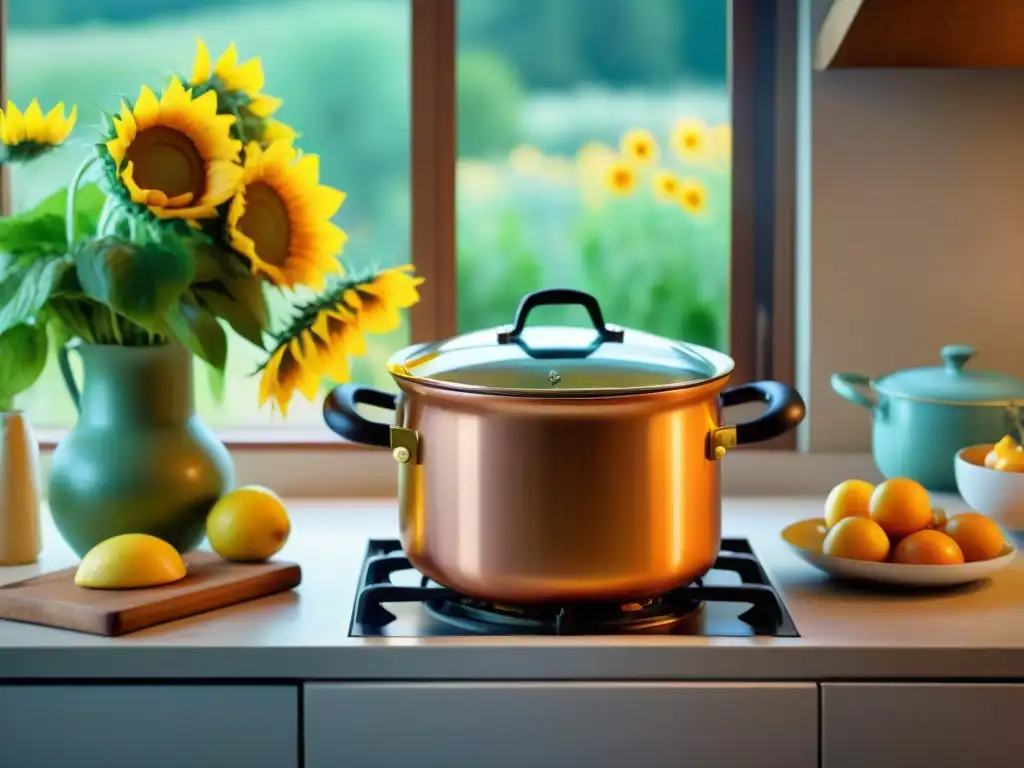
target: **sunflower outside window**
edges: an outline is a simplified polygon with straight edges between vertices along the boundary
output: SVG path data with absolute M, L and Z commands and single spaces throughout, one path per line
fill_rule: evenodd
M 297 131 L 272 117 L 283 101 L 264 92 L 263 67 L 258 57 L 241 62 L 233 44 L 214 61 L 200 40 L 191 75 L 171 76 L 160 91 L 142 85 L 134 102 L 124 98 L 118 112 L 104 115 L 104 133 L 65 189 L 0 224 L 0 292 L 9 299 L 0 312 L 0 361 L 0 379 L 17 383 L 0 392 L 0 401 L 9 402 L 40 375 L 50 348 L 77 339 L 87 343 L 138 346 L 182 344 L 209 366 L 216 389 L 222 388 L 230 328 L 237 343 L 254 344 L 263 351 L 259 404 L 271 402 L 285 414 L 296 391 L 313 400 L 324 377 L 340 382 L 349 379 L 349 358 L 365 353 L 365 335 L 387 333 L 401 326 L 401 311 L 417 303 L 420 280 L 409 267 L 346 269 L 340 261 L 347 237 L 333 221 L 346 195 L 320 183 L 318 157 L 301 151 Z M 3 163 L 32 160 L 65 141 L 75 125 L 75 107 L 66 118 L 62 103 L 45 113 L 35 100 L 22 112 L 10 102 L 0 115 Z M 286 297 L 293 310 L 285 317 L 274 317 L 267 300 L 271 292 Z M 13 367 L 34 374 L 12 376 Z

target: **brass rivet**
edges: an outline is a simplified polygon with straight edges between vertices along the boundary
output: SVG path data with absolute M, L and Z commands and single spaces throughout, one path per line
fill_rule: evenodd
M 392 453 L 395 460 L 399 463 L 407 463 L 410 459 L 410 451 L 405 446 L 399 446 L 394 449 Z
M 723 446 L 715 446 L 714 453 L 716 460 L 720 460 L 724 458 L 728 450 Z

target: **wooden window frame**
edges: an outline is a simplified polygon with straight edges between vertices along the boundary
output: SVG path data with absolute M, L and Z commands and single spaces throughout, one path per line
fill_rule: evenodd
M 737 363 L 733 383 L 761 378 L 794 383 L 793 277 L 794 125 L 796 0 L 731 0 L 729 61 L 733 139 L 731 236 L 730 353 Z M 418 273 L 427 280 L 421 302 L 411 310 L 411 338 L 414 343 L 447 337 L 457 333 L 456 226 L 456 0 L 411 0 L 411 254 Z M 361 446 L 343 445 L 322 430 L 272 428 L 222 432 L 221 437 L 233 450 L 275 450 L 297 448 L 306 456 L 312 447 L 351 451 L 367 450 Z M 0 103 L 6 100 L 7 0 L 0 0 Z M 0 214 L 7 215 L 11 207 L 9 168 L 0 167 Z M 765 447 L 794 449 L 795 435 L 787 435 Z M 39 436 L 44 447 L 51 446 L 61 437 L 58 431 L 49 430 Z

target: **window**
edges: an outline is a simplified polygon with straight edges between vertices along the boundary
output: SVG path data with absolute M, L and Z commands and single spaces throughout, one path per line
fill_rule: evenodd
M 321 154 L 323 180 L 349 194 L 336 220 L 351 235 L 345 256 L 356 263 L 399 264 L 412 259 L 427 282 L 402 331 L 375 342 L 354 368 L 355 379 L 388 388 L 384 360 L 404 344 L 508 322 L 524 292 L 557 284 L 582 288 L 597 295 L 610 321 L 726 349 L 737 361 L 736 379 L 792 378 L 791 273 L 788 249 L 787 128 L 784 74 L 777 69 L 778 9 L 790 0 L 466 0 L 151 0 L 147 2 L 51 0 L 45 3 L 7 3 L 7 25 L 1 44 L 6 95 L 19 104 L 33 98 L 79 104 L 78 137 L 87 135 L 90 107 L 113 108 L 115 95 L 190 66 L 199 34 L 215 53 L 234 40 L 243 58 L 259 55 L 264 61 L 268 92 L 286 98 L 279 117 L 299 128 L 305 149 Z M 296 399 L 287 421 L 256 406 L 257 379 L 245 376 L 259 356 L 238 341 L 231 352 L 228 397 L 218 405 L 197 369 L 197 402 L 207 423 L 234 436 L 254 431 L 265 443 L 304 427 L 301 442 L 331 437 L 321 423 L 320 404 Z M 11 175 L 0 202 L 15 211 L 64 184 L 79 160 L 71 146 Z M 22 403 L 38 427 L 67 428 L 75 417 L 55 365 Z M 582 316 L 566 311 L 539 320 L 576 323 Z M 624 138 L 633 155 L 616 178 Z M 653 137 L 652 162 L 644 162 L 642 144 Z

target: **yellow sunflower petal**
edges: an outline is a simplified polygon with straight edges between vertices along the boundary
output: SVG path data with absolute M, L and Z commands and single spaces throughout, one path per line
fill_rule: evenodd
M 254 116 L 267 118 L 283 105 L 282 99 L 263 94 L 258 93 L 252 96 L 248 109 Z
M 199 84 L 205 82 L 210 78 L 211 70 L 211 58 L 207 47 L 202 39 L 197 37 L 196 40 L 197 50 L 191 77 L 190 82 L 194 84 Z
M 26 140 L 26 129 L 24 116 L 18 108 L 8 99 L 5 111 L 5 135 L 2 142 L 7 145 L 14 145 Z
M 301 353 L 300 368 L 302 372 L 297 384 L 298 391 L 308 400 L 313 401 L 319 392 L 321 381 L 316 365 L 319 356 L 313 339 L 308 331 L 304 331 L 299 338 L 292 343 L 301 346 Z
M 277 377 L 277 371 L 286 348 L 282 346 L 277 349 L 271 356 L 263 370 L 260 382 L 258 403 L 261 408 L 276 391 Z
M 77 116 L 77 106 L 73 105 L 70 113 L 65 119 L 64 112 L 65 106 L 63 102 L 59 102 L 45 115 L 44 122 L 46 129 L 47 141 L 55 145 L 63 143 L 73 130 Z
M 43 143 L 46 139 L 46 135 L 43 112 L 37 99 L 32 99 L 24 114 L 25 124 L 26 139 L 30 141 Z
M 260 58 L 255 57 L 235 68 L 226 80 L 226 84 L 230 89 L 244 92 L 248 94 L 257 94 L 264 85 L 264 75 Z
M 142 85 L 139 96 L 132 113 L 136 126 L 136 132 L 143 132 L 156 124 L 160 116 L 160 102 L 152 90 L 148 86 Z M 177 82 L 176 78 L 171 82 Z
M 293 128 L 279 121 L 271 119 L 266 121 L 261 139 L 264 143 L 269 144 L 276 141 L 282 141 L 293 142 L 297 137 L 297 133 Z
M 223 80 L 226 80 L 226 75 L 229 75 L 237 67 L 237 49 L 233 41 L 224 52 L 220 56 L 214 66 L 214 73 Z

